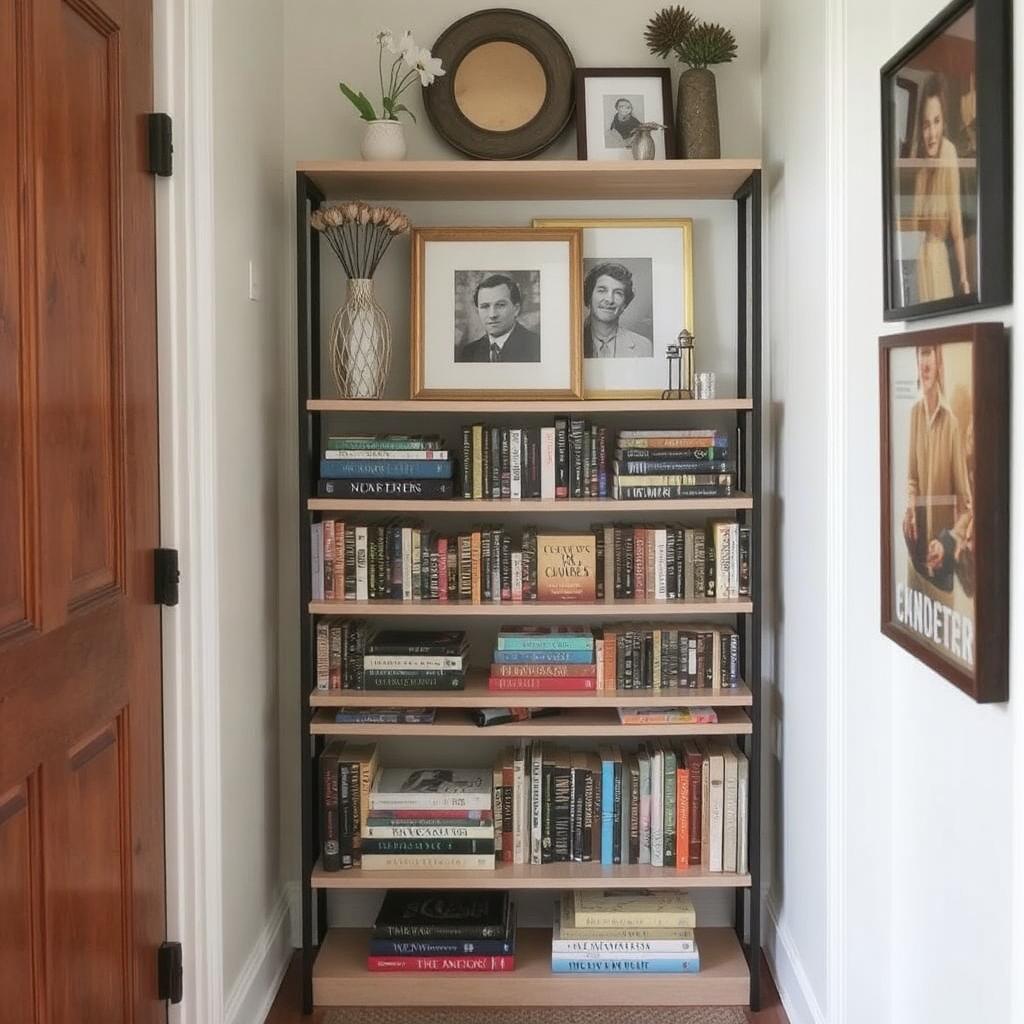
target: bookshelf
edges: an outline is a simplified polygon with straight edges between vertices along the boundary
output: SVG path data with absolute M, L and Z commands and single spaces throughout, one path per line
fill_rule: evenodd
M 562 161 L 485 162 L 456 160 L 370 164 L 360 161 L 299 163 L 296 170 L 300 587 L 298 609 L 302 864 L 303 1010 L 316 1006 L 623 1005 L 758 1005 L 760 959 L 761 621 L 761 173 L 757 160 L 665 161 L 629 165 Z M 319 239 L 308 227 L 308 214 L 326 200 L 350 197 L 389 201 L 635 200 L 730 201 L 735 207 L 736 300 L 735 331 L 736 396 L 707 401 L 621 401 L 337 400 L 321 394 L 321 277 Z M 603 515 L 650 521 L 694 513 L 727 514 L 751 526 L 751 593 L 749 601 L 602 601 L 589 604 L 311 601 L 309 525 L 322 515 L 371 515 L 396 511 L 396 503 L 314 498 L 320 452 L 332 416 L 368 431 L 395 429 L 395 420 L 431 431 L 427 417 L 501 416 L 548 422 L 556 415 L 583 416 L 613 425 L 696 425 L 709 413 L 735 425 L 740 490 L 729 498 L 652 501 L 577 500 L 512 502 L 457 499 L 405 503 L 401 510 L 431 520 L 449 516 L 529 520 L 534 513 L 569 529 Z M 323 871 L 319 865 L 316 759 L 326 736 L 409 737 L 436 750 L 494 746 L 521 737 L 620 739 L 695 734 L 736 736 L 750 760 L 749 873 L 600 864 L 499 865 L 492 871 Z M 545 693 L 514 694 L 516 706 L 561 708 L 562 715 L 480 729 L 468 717 L 469 708 L 507 706 L 512 696 L 487 690 L 486 674 L 471 673 L 464 691 L 448 693 L 316 693 L 314 624 L 318 615 L 357 616 L 404 626 L 490 628 L 506 622 L 708 618 L 732 623 L 740 636 L 741 687 L 679 694 Z M 734 892 L 734 927 L 698 928 L 701 970 L 698 975 L 555 975 L 550 969 L 550 930 L 519 928 L 516 971 L 505 974 L 376 975 L 366 970 L 367 930 L 328 927 L 326 894 L 415 887 L 540 890 L 605 887 L 725 890 Z M 630 706 L 712 705 L 719 710 L 718 724 L 622 726 L 614 708 Z M 334 722 L 334 708 L 396 705 L 438 708 L 430 725 L 345 725 Z

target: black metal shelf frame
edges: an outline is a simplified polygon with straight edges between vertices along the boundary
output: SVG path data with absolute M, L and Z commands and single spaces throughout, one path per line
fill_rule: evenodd
M 736 412 L 739 486 L 754 497 L 753 509 L 736 511 L 739 522 L 751 525 L 751 613 L 736 616 L 735 625 L 740 637 L 740 666 L 752 693 L 752 733 L 745 737 L 750 768 L 748 827 L 750 889 L 736 889 L 734 926 L 748 961 L 750 981 L 749 1006 L 756 1011 L 760 1008 L 761 935 L 762 689 L 761 666 L 762 592 L 762 359 L 761 172 L 755 170 L 735 193 L 737 232 L 737 398 L 753 398 L 753 409 Z M 309 214 L 327 200 L 323 193 L 304 172 L 296 172 L 297 355 L 299 486 L 299 610 L 300 651 L 298 670 L 301 830 L 302 1010 L 307 1015 L 313 1010 L 312 972 L 317 950 L 326 933 L 326 889 L 312 889 L 311 878 L 318 853 L 318 782 L 315 763 L 323 738 L 309 735 L 313 711 L 309 700 L 314 681 L 315 638 L 313 616 L 307 611 L 311 600 L 310 555 L 310 525 L 318 514 L 306 508 L 318 473 L 323 413 L 307 411 L 307 400 L 321 397 L 320 245 L 318 235 L 309 225 Z

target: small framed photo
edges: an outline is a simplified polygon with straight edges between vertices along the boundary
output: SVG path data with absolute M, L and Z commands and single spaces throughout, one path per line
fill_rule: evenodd
M 684 327 L 693 333 L 693 282 L 692 221 L 688 219 L 534 219 L 535 228 L 579 228 L 582 232 L 581 302 L 583 309 L 581 344 L 583 359 L 583 388 L 585 397 L 610 399 L 659 398 L 669 385 L 667 353 Z
M 411 392 L 413 398 L 577 398 L 582 396 L 580 338 L 580 233 L 578 229 L 480 228 L 415 228 L 412 238 L 412 321 Z
M 1008 698 L 1009 592 L 1009 367 L 1006 329 L 998 323 L 975 323 L 880 338 L 881 484 L 881 631 L 978 702 L 1004 701 Z
M 653 123 L 664 126 L 662 130 L 652 132 L 651 137 L 655 146 L 655 160 L 671 159 L 674 155 L 674 147 L 670 73 L 667 68 L 594 68 L 575 70 L 578 159 L 583 160 L 630 161 L 634 159 L 629 144 L 630 135 L 642 124 Z
M 1011 40 L 1009 0 L 955 0 L 890 60 L 881 70 L 883 153 L 883 215 L 885 264 L 884 319 L 906 320 L 1011 302 L 1012 191 Z

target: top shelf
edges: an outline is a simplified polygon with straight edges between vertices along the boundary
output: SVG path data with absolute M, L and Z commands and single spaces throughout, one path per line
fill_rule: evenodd
M 761 170 L 760 159 L 725 159 L 717 160 L 673 160 L 637 162 L 558 160 L 484 161 L 471 160 L 378 162 L 352 161 L 307 161 L 296 164 L 297 171 L 306 174 L 328 199 L 347 198 L 382 200 L 440 200 L 675 199 L 706 199 L 731 200 L 752 172 Z
M 539 413 L 561 415 L 576 413 L 583 415 L 598 413 L 621 413 L 633 416 L 638 413 L 727 412 L 751 411 L 754 405 L 751 398 L 726 398 L 699 400 L 669 400 L 647 399 L 629 401 L 617 400 L 463 400 L 317 399 L 307 400 L 306 407 L 308 412 L 389 413 L 423 412 L 446 413 Z

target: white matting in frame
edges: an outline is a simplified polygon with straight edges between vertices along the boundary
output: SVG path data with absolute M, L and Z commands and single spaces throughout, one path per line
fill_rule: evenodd
M 583 100 L 586 114 L 587 144 L 587 160 L 633 161 L 634 157 L 623 137 L 612 129 L 617 105 L 621 100 L 629 104 L 629 116 L 640 122 L 667 123 L 663 100 L 663 80 L 659 77 L 616 77 L 594 76 L 585 79 Z M 651 136 L 654 142 L 656 160 L 666 160 L 665 131 L 654 131 Z

